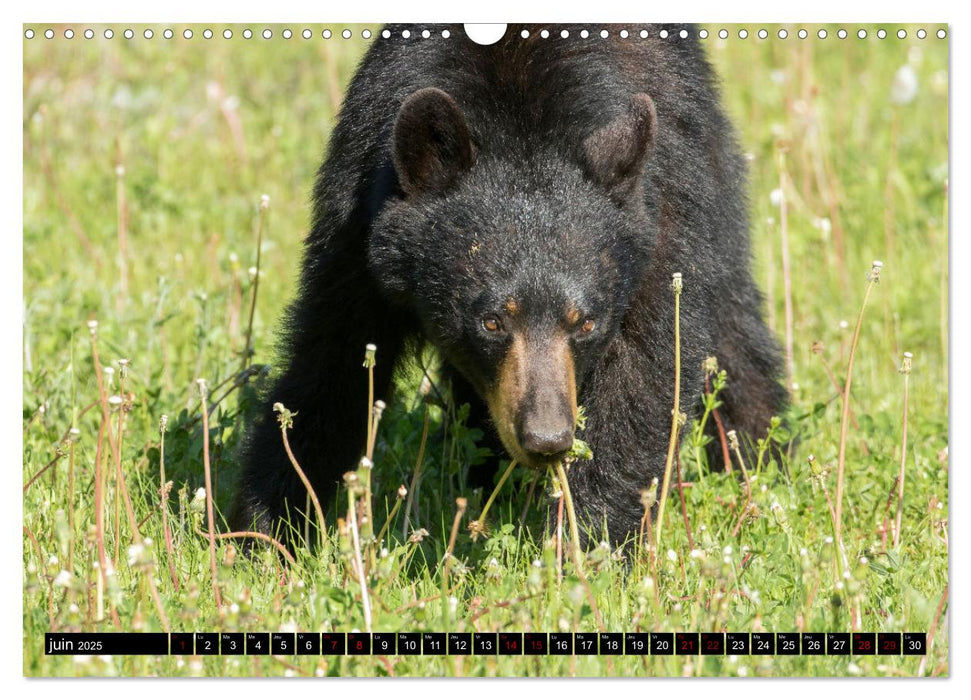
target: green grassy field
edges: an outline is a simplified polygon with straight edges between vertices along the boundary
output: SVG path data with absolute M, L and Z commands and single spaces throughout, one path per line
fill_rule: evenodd
M 423 403 L 418 369 L 406 371 L 379 425 L 373 479 L 375 531 L 387 521 L 400 484 L 412 485 L 426 415 L 430 428 L 408 529 L 400 506 L 383 538 L 362 547 L 372 628 L 378 631 L 926 631 L 933 634 L 926 657 L 691 656 L 545 657 L 45 657 L 41 643 L 45 631 L 348 631 L 367 627 L 352 538 L 335 524 L 348 510 L 324 503 L 328 544 L 287 564 L 271 551 L 245 558 L 239 540 L 217 542 L 216 567 L 222 610 L 215 605 L 202 488 L 208 448 L 219 532 L 232 497 L 235 446 L 255 388 L 234 383 L 242 365 L 252 296 L 261 195 L 268 194 L 252 340 L 255 365 L 272 365 L 276 322 L 293 289 L 309 217 L 309 192 L 346 85 L 369 41 L 319 38 L 252 38 L 204 37 L 199 25 L 192 40 L 155 38 L 102 39 L 40 37 L 24 41 L 23 628 L 25 675 L 520 675 L 875 676 L 948 675 L 947 43 L 907 25 L 908 36 L 851 37 L 797 38 L 736 37 L 705 40 L 751 164 L 750 203 L 756 275 L 767 296 L 767 318 L 783 344 L 792 344 L 793 420 L 800 442 L 783 461 L 750 462 L 751 503 L 737 474 L 711 473 L 697 456 L 688 424 L 681 450 L 685 488 L 670 491 L 660 552 L 633 548 L 626 564 L 604 546 L 586 554 L 581 573 L 542 533 L 550 486 L 516 471 L 489 512 L 490 537 L 473 541 L 467 529 L 489 495 L 465 488 L 467 473 L 483 460 L 479 431 L 463 426 L 461 408 Z M 841 563 L 827 499 L 835 499 L 841 435 L 841 390 L 873 259 L 885 263 L 865 309 L 856 348 L 846 442 Z M 905 378 L 898 372 L 904 352 L 911 352 L 902 527 L 895 545 L 896 479 L 901 467 Z M 98 567 L 95 473 L 104 478 L 104 551 L 111 564 L 106 587 Z M 164 456 L 170 553 L 162 525 L 159 422 L 167 414 Z M 206 378 L 214 409 L 205 441 L 196 379 Z M 450 546 L 459 496 L 469 502 Z M 784 226 L 777 188 L 785 190 Z

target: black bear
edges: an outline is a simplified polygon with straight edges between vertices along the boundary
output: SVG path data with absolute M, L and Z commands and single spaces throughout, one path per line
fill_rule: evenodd
M 682 406 L 690 414 L 700 401 L 705 356 L 714 355 L 731 378 L 722 413 L 726 425 L 759 437 L 785 401 L 777 346 L 760 317 L 762 299 L 751 277 L 743 162 L 694 27 L 667 25 L 581 32 L 582 27 L 509 27 L 499 42 L 485 47 L 468 39 L 460 26 L 422 38 L 422 27 L 389 26 L 390 38 L 376 38 L 349 87 L 315 188 L 312 228 L 306 241 L 299 291 L 283 324 L 283 369 L 267 393 L 261 415 L 245 439 L 234 526 L 272 531 L 288 509 L 304 509 L 306 493 L 285 454 L 271 406 L 278 401 L 299 414 L 290 436 L 293 451 L 322 499 L 333 492 L 343 473 L 355 467 L 364 449 L 367 393 L 361 363 L 366 343 L 377 344 L 376 397 L 388 398 L 395 362 L 422 343 L 434 344 L 450 372 L 456 402 L 472 404 L 472 417 L 484 421 L 511 457 L 527 467 L 543 468 L 571 448 L 578 405 L 588 414 L 583 436 L 594 456 L 573 466 L 569 478 L 578 513 L 587 525 L 619 542 L 638 528 L 644 512 L 639 492 L 663 471 L 672 417 L 674 364 L 672 273 L 681 272 Z

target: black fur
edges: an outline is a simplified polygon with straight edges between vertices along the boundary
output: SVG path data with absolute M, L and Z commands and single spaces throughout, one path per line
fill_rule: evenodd
M 415 338 L 432 343 L 460 378 L 476 415 L 489 415 L 480 400 L 492 389 L 509 340 L 483 331 L 482 318 L 511 295 L 525 306 L 525 333 L 545 338 L 556 328 L 563 303 L 574 304 L 597 323 L 590 336 L 570 335 L 579 396 L 589 418 L 582 436 L 595 456 L 571 467 L 571 488 L 581 514 L 594 528 L 605 522 L 615 542 L 637 529 L 643 512 L 638 492 L 663 472 L 673 405 L 673 271 L 684 275 L 681 315 L 683 409 L 693 415 L 703 386 L 702 362 L 715 354 L 731 382 L 722 411 L 727 427 L 760 436 L 785 401 L 778 349 L 760 317 L 761 297 L 751 278 L 743 163 L 702 50 L 695 40 L 678 38 L 681 26 L 667 25 L 668 39 L 658 38 L 660 26 L 648 26 L 649 38 L 592 35 L 584 40 L 575 26 L 564 40 L 556 28 L 546 40 L 531 26 L 528 40 L 512 25 L 497 45 L 479 47 L 454 26 L 449 39 L 420 37 L 421 26 L 406 40 L 395 26 L 390 39 L 375 39 L 350 86 L 315 187 L 312 229 L 306 244 L 299 292 L 284 323 L 284 369 L 266 394 L 262 414 L 246 438 L 233 525 L 271 531 L 288 508 L 303 508 L 306 496 L 283 450 L 271 405 L 279 401 L 298 413 L 291 435 L 292 448 L 322 499 L 332 493 L 342 474 L 355 466 L 365 445 L 366 383 L 361 364 L 366 343 L 378 345 L 377 398 L 389 398 L 393 368 Z

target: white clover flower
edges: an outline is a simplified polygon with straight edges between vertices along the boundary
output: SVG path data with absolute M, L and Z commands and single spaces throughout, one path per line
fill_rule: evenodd
M 689 555 L 691 559 L 699 559 L 704 557 L 704 551 L 697 549 L 692 549 Z
M 728 545 L 723 548 L 723 554 L 727 556 L 732 554 L 733 550 L 731 546 L 732 545 Z
M 235 615 L 239 613 L 240 609 L 238 604 L 234 602 L 229 607 L 230 613 Z
M 918 89 L 918 80 L 916 72 L 910 64 L 905 64 L 895 74 L 891 88 L 891 93 L 890 98 L 892 103 L 900 105 L 906 104 L 910 102 L 916 97 Z
M 784 194 L 781 188 L 776 188 L 771 191 L 770 196 L 770 203 L 775 207 L 781 207 L 784 201 Z
M 827 536 L 824 541 L 825 541 L 826 544 L 832 544 L 833 542 L 834 541 L 832 536 Z
M 786 72 L 782 69 L 775 69 L 771 71 L 769 76 L 771 81 L 775 84 L 779 85 L 783 84 L 787 80 L 787 76 Z
M 673 562 L 677 561 L 677 556 L 675 551 L 670 549 L 669 548 L 666 555 L 668 559 L 669 560 Z
M 851 662 L 846 667 L 849 674 L 855 675 L 859 675 L 862 673 L 862 669 L 856 664 Z
M 801 556 L 806 556 L 808 555 L 808 551 L 807 548 L 804 547 L 800 549 L 800 552 Z
M 54 580 L 52 584 L 56 587 L 62 587 L 66 588 L 70 585 L 72 578 L 72 574 L 66 570 L 61 570 L 58 574 Z
M 78 605 L 74 603 L 71 603 L 68 608 L 70 613 L 73 614 L 77 614 L 81 611 L 80 610 Z
M 269 207 L 270 197 L 266 194 L 261 195 L 260 204 L 261 209 L 265 209 Z

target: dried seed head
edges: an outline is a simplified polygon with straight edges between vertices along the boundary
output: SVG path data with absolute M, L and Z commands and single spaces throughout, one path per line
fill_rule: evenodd
M 263 194 L 260 199 L 260 209 L 265 210 L 268 208 L 270 199 L 267 194 Z
M 68 432 L 68 440 L 71 442 L 75 442 L 79 439 L 81 432 L 78 428 L 72 427 Z
M 376 352 L 377 348 L 375 344 L 369 344 L 366 345 L 365 352 L 365 356 L 363 366 L 369 369 L 375 366 L 376 362 Z
M 207 398 L 208 394 L 208 390 L 207 383 L 206 379 L 202 378 L 197 378 L 196 382 L 198 389 L 203 400 Z
M 682 275 L 680 272 L 672 273 L 672 282 L 671 287 L 675 294 L 676 295 L 680 295 L 683 288 Z
M 867 278 L 868 281 L 879 282 L 880 274 L 883 266 L 883 262 L 879 260 L 875 260 L 872 264 L 871 270 Z
M 467 507 L 468 503 L 467 499 L 463 497 L 457 497 L 456 500 L 456 504 L 460 513 L 464 513 Z
M 159 427 L 161 433 L 165 433 L 167 430 L 168 416 L 164 413 L 160 418 Z
M 644 512 L 647 513 L 653 508 L 657 500 L 657 491 L 658 483 L 657 479 L 653 479 L 651 488 L 640 490 L 640 498 Z
M 718 373 L 719 369 L 717 358 L 714 356 L 707 356 L 703 363 L 703 370 L 706 375 L 714 375 Z
M 910 374 L 912 367 L 912 361 L 913 355 L 909 352 L 903 353 L 903 357 L 899 372 L 903 374 Z
M 735 430 L 729 430 L 726 434 L 728 439 L 730 448 L 733 450 L 737 450 L 739 447 L 738 437 Z
M 372 460 L 365 456 L 366 457 L 362 457 L 359 463 L 359 468 L 368 470 L 372 469 L 374 465 Z
M 776 188 L 771 191 L 770 196 L 770 202 L 773 206 L 777 207 L 781 207 L 784 201 L 784 194 L 782 188 Z
M 386 407 L 385 402 L 381 400 L 377 400 L 374 404 L 373 410 L 374 416 L 375 421 L 379 421 Z
M 468 529 L 474 543 L 478 538 L 486 535 L 486 528 L 485 523 L 480 520 L 473 520 L 468 525 Z
M 123 401 L 122 397 L 117 395 L 113 395 L 108 398 L 108 403 L 111 410 L 116 410 L 122 405 Z
M 429 535 L 429 533 L 425 528 L 420 528 L 413 531 L 408 539 L 409 543 L 417 543 L 422 541 L 425 537 Z
M 404 485 L 400 485 L 398 491 L 397 490 L 397 495 L 399 499 L 404 499 L 407 495 L 408 491 L 406 487 Z

